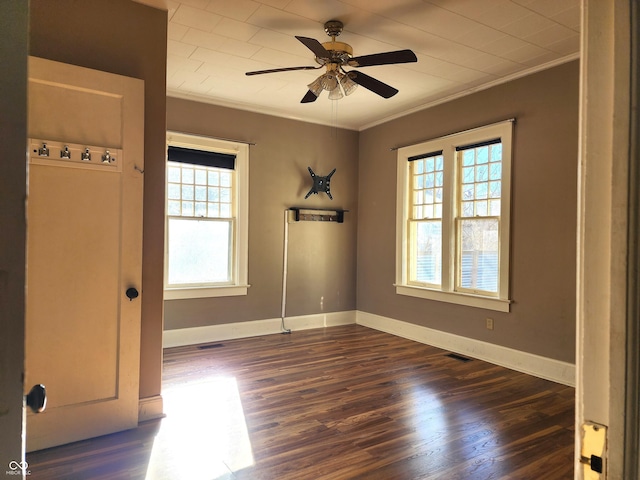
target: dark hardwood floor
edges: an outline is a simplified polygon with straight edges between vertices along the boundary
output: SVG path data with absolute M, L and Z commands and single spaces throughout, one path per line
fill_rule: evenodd
M 573 479 L 574 447 L 574 389 L 473 359 L 466 362 L 447 356 L 448 352 L 360 326 L 353 325 L 228 341 L 197 347 L 165 349 L 163 390 L 166 418 L 144 424 L 133 430 L 26 455 L 32 479 L 161 479 L 251 480 L 430 479 L 542 479 Z

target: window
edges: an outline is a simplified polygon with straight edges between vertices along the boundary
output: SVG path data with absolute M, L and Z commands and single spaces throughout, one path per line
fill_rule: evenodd
M 397 165 L 398 173 L 396 291 L 400 294 L 502 311 L 509 311 L 509 244 L 511 148 L 512 121 L 508 121 L 444 137 L 398 149 Z
M 247 294 L 248 206 L 248 145 L 183 134 L 168 133 L 166 227 L 165 299 L 243 295 Z

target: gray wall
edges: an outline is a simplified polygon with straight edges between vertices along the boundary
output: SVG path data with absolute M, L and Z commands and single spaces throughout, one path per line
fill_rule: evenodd
M 167 101 L 167 130 L 255 142 L 250 148 L 249 233 L 249 290 L 247 296 L 165 301 L 165 330 L 281 317 L 281 306 L 283 263 L 284 210 L 292 206 L 348 209 L 343 224 L 324 222 L 302 222 L 289 225 L 289 260 L 286 316 L 291 316 L 350 310 L 356 307 L 356 246 L 358 159 L 358 132 L 205 104 L 169 97 Z M 303 199 L 311 185 L 311 178 L 307 170 L 308 165 L 319 175 L 327 175 L 333 168 L 337 169 L 331 180 L 332 201 L 323 193 Z
M 280 317 L 282 271 L 283 210 L 291 205 L 348 208 L 345 225 L 308 223 L 290 225 L 288 316 L 355 309 L 572 363 L 575 355 L 575 258 L 579 64 L 575 61 L 413 114 L 359 133 L 172 98 L 167 99 L 168 129 L 173 130 L 257 142 L 250 150 L 250 203 L 249 294 L 245 297 L 165 301 L 165 329 L 173 329 Z M 513 117 L 517 118 L 514 133 L 511 266 L 511 313 L 503 313 L 395 295 L 395 153 L 389 149 Z M 321 173 L 337 167 L 332 187 L 336 195 L 333 202 L 322 196 L 301 200 L 310 185 L 306 165 Z M 493 332 L 484 327 L 487 316 L 495 320 Z
M 357 304 L 359 310 L 572 363 L 575 359 L 576 218 L 577 190 L 579 61 L 570 63 L 476 93 L 360 132 L 360 142 Z M 511 296 L 514 302 L 509 314 L 397 295 L 393 286 L 395 279 L 395 249 L 396 155 L 389 147 L 416 143 L 447 134 L 507 119 L 515 116 L 512 188 Z M 486 316 L 495 319 L 495 331 L 485 329 Z

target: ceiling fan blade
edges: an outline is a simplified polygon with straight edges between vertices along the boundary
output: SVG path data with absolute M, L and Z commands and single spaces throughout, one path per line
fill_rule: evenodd
M 318 66 L 307 66 L 289 67 L 273 69 L 246 72 L 245 75 L 249 76 L 262 74 L 282 72 L 288 71 L 305 70 L 313 70 L 317 69 L 322 68 L 322 65 Z
M 354 57 L 348 61 L 348 65 L 355 67 L 361 67 L 393 64 L 417 62 L 417 57 L 413 51 L 407 49 L 405 50 L 401 50 Z
M 310 90 L 309 90 L 302 99 L 300 103 L 310 103 L 315 101 L 318 97 Z
M 398 93 L 398 90 L 374 78 L 359 71 L 351 71 L 347 74 L 353 81 L 365 88 L 385 98 L 389 98 Z
M 316 55 L 316 57 L 320 58 L 329 59 L 331 55 L 329 51 L 327 51 L 319 41 L 313 38 L 298 36 L 295 37 Z

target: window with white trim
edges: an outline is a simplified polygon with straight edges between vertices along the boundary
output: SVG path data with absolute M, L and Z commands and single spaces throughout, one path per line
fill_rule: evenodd
M 168 133 L 166 209 L 165 299 L 243 295 L 247 294 L 248 208 L 248 145 L 186 134 Z
M 501 311 L 509 311 L 509 269 L 511 148 L 512 120 L 443 137 L 398 149 L 397 164 L 398 182 L 397 213 L 396 293 L 401 294 Z

